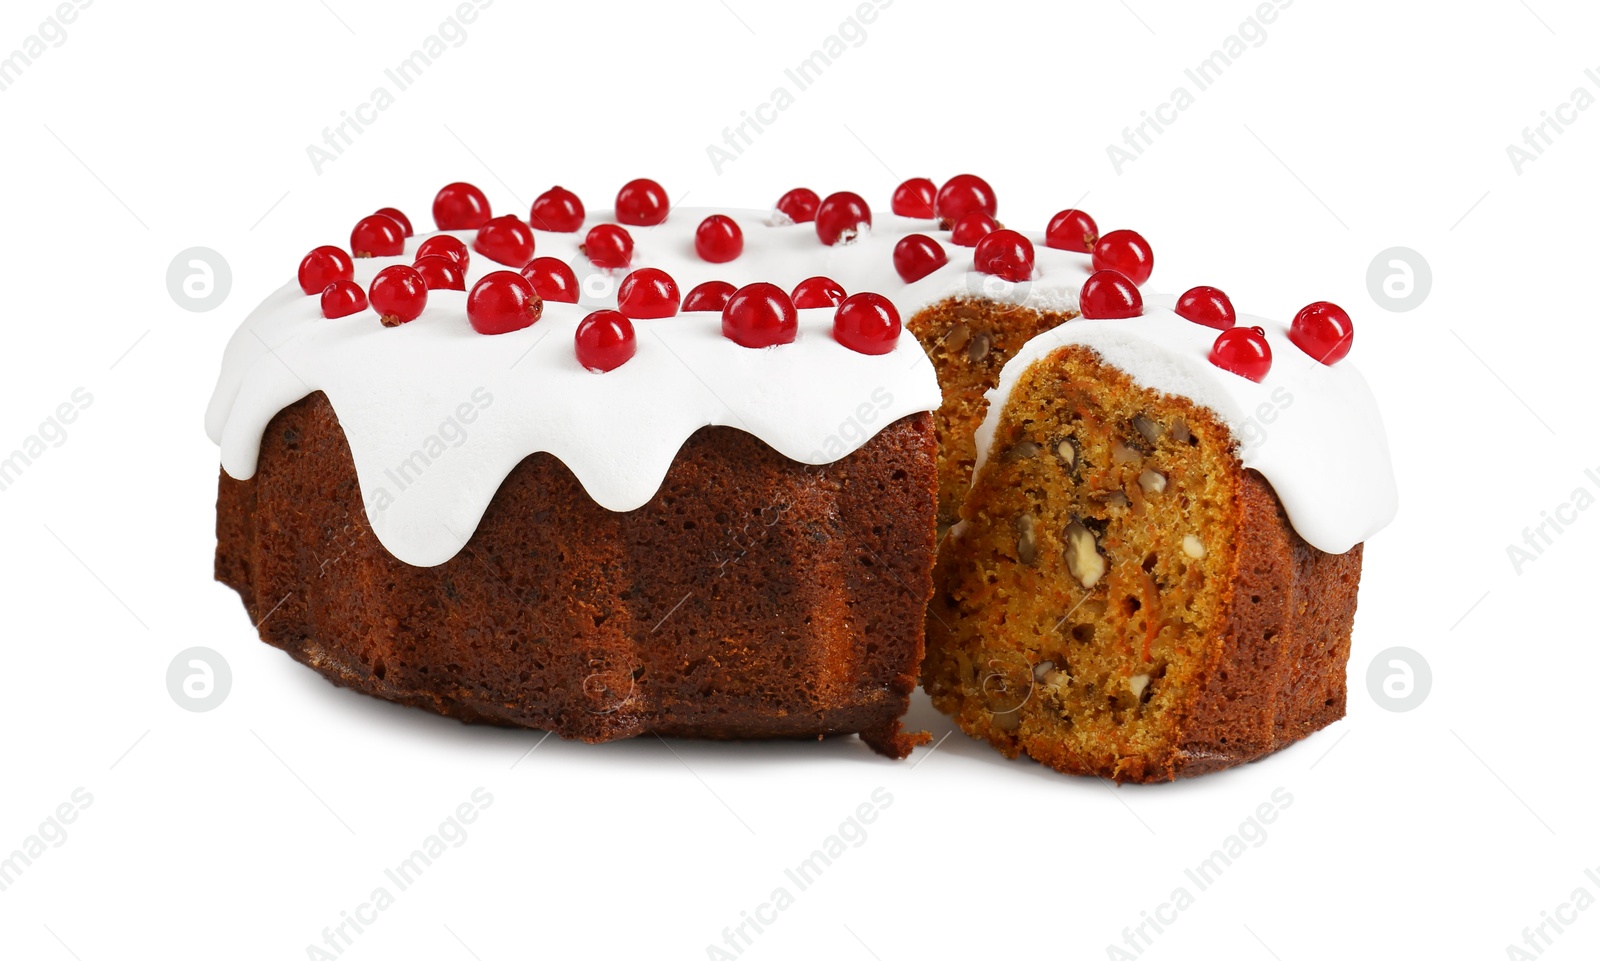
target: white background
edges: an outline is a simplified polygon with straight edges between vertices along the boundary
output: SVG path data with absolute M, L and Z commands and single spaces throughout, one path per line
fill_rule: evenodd
M 1150 911 L 1280 786 L 1294 799 L 1253 846 L 1143 951 L 1147 958 L 1499 957 L 1583 886 L 1600 857 L 1592 811 L 1594 590 L 1600 511 L 1587 511 L 1519 574 L 1506 549 L 1583 487 L 1600 492 L 1594 398 L 1597 109 L 1586 111 L 1519 175 L 1505 151 L 1600 68 L 1596 10 L 1573 2 L 1296 3 L 1120 175 L 1105 153 L 1252 13 L 1255 3 L 897 3 L 720 176 L 705 151 L 852 13 L 853 3 L 496 4 L 335 162 L 316 174 L 305 152 L 453 11 L 451 2 L 125 3 L 101 0 L 1 93 L 0 270 L 5 289 L 0 454 L 23 442 L 79 386 L 94 402 L 0 498 L 5 653 L 0 708 L 0 855 L 19 844 L 80 786 L 94 801 L 0 897 L 0 955 L 21 958 L 300 958 L 480 785 L 495 799 L 453 847 L 343 952 L 346 958 L 702 957 L 880 786 L 894 801 L 851 848 L 744 950 L 746 958 L 1101 957 Z M 437 186 L 467 178 L 512 213 L 556 182 L 603 210 L 624 179 L 651 175 L 685 204 L 765 207 L 790 186 L 858 190 L 882 208 L 898 179 L 972 171 L 991 180 L 1007 223 L 1032 226 L 1078 202 L 1106 228 L 1135 227 L 1156 245 L 1155 290 L 1221 285 L 1244 311 L 1283 317 L 1323 297 L 1347 306 L 1359 329 L 1353 356 L 1384 404 L 1403 496 L 1399 520 L 1367 545 L 1346 720 L 1261 763 L 1179 784 L 1118 789 L 1005 759 L 959 733 L 901 764 L 878 758 L 853 738 L 790 744 L 568 743 L 527 732 L 467 726 L 339 690 L 259 641 L 233 592 L 211 581 L 217 455 L 200 424 L 222 347 L 236 322 L 318 243 L 342 243 L 355 219 L 380 205 L 400 205 L 423 227 Z M 209 314 L 179 309 L 164 284 L 174 254 L 200 244 L 232 263 L 232 295 Z M 213 647 L 233 666 L 232 695 L 208 714 L 179 709 L 164 680 L 176 652 Z M 1365 280 L 1373 256 L 1400 244 L 1432 264 L 1432 295 L 1411 312 L 1381 310 Z M 1364 681 L 1378 651 L 1410 647 L 1432 664 L 1432 693 L 1411 712 L 1385 711 Z M 53 3 L 13 0 L 0 9 L 0 57 L 38 30 Z M 1591 957 L 1600 943 L 1600 911 L 1588 909 L 1546 948 L 1546 957 Z M 910 720 L 942 737 L 953 728 L 919 695 Z

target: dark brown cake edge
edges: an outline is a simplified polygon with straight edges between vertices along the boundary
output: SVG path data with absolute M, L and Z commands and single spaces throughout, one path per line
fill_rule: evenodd
M 935 535 L 935 437 L 930 413 L 911 415 L 887 426 L 858 451 L 830 465 L 808 466 L 789 461 L 751 435 L 729 428 L 704 428 L 686 442 L 655 499 L 636 511 L 615 514 L 593 503 L 567 468 L 548 453 L 529 456 L 509 475 L 462 553 L 439 567 L 416 568 L 396 560 L 377 540 L 366 518 L 347 445 L 327 399 L 318 392 L 278 413 L 264 435 L 259 470 L 250 480 L 219 479 L 215 578 L 238 591 L 261 637 L 337 684 L 470 722 L 535 727 L 591 743 L 644 734 L 713 738 L 813 737 L 856 732 L 877 752 L 901 758 L 930 737 L 900 727 L 920 668 Z M 674 588 L 668 596 L 615 576 L 628 565 L 649 567 L 670 582 L 690 574 L 712 579 L 722 613 Z M 533 646 L 500 659 L 483 638 L 483 625 L 516 626 L 528 599 L 541 612 L 521 639 Z M 754 506 L 737 535 L 691 533 Z M 507 662 L 540 664 L 539 683 L 520 670 L 521 689 L 504 669 Z M 448 630 L 415 630 L 418 612 L 455 622 Z M 568 577 L 566 594 L 550 589 L 552 572 Z M 626 599 L 618 610 L 601 611 L 609 598 Z M 663 537 L 666 524 L 689 525 Z
M 1348 661 L 1357 600 L 1363 544 L 1337 556 L 1308 545 L 1292 527 L 1278 497 L 1259 471 L 1243 470 L 1239 485 L 1239 528 L 1227 617 L 1217 642 L 1219 646 L 1187 720 L 1182 742 L 1166 766 L 1156 772 L 1160 779 L 1192 776 L 1253 761 L 1279 750 L 1344 717 Z

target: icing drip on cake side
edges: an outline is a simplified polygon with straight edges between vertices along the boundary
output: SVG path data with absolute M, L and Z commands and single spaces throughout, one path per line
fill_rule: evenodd
M 432 290 L 418 319 L 385 329 L 371 310 L 329 321 L 292 280 L 250 313 L 228 345 L 205 423 L 230 477 L 253 477 L 265 427 L 279 411 L 319 389 L 328 396 L 349 442 L 369 519 L 381 543 L 400 560 L 422 567 L 444 563 L 463 547 L 504 478 L 526 455 L 546 450 L 567 465 L 597 503 L 617 512 L 637 508 L 654 496 L 680 446 L 701 426 L 728 425 L 753 434 L 793 461 L 828 464 L 853 452 L 898 418 L 940 406 L 934 368 L 908 331 L 889 355 L 869 356 L 845 348 L 831 336 L 833 308 L 801 310 L 797 342 L 770 348 L 745 349 L 722 336 L 719 312 L 697 312 L 634 322 L 639 353 L 605 375 L 584 370 L 573 355 L 573 334 L 590 311 L 616 307 L 616 286 L 629 271 L 594 268 L 579 248 L 589 227 L 616 220 L 592 212 L 576 234 L 534 230 L 536 256 L 564 260 L 580 280 L 580 304 L 545 302 L 542 319 L 525 329 L 489 337 L 467 323 L 465 291 Z M 1145 316 L 1129 320 L 1069 322 L 1034 339 L 1006 367 L 979 439 L 980 465 L 1005 397 L 1027 363 L 1066 343 L 1085 343 L 1147 387 L 1186 396 L 1217 411 L 1239 437 L 1241 458 L 1272 482 L 1301 536 L 1324 551 L 1341 552 L 1387 523 L 1395 511 L 1394 482 L 1375 402 L 1358 372 L 1345 361 L 1325 368 L 1288 342 L 1284 325 L 1240 318 L 1268 329 L 1275 359 L 1261 385 L 1213 367 L 1205 358 L 1216 331 L 1183 320 L 1148 296 Z M 956 297 L 1012 303 L 1043 311 L 1074 312 L 1091 263 L 1088 254 L 1047 247 L 1042 232 L 1022 231 L 1035 245 L 1033 279 L 1013 284 L 974 270 L 974 248 L 955 245 L 936 222 L 875 213 L 875 225 L 852 244 L 825 248 L 811 223 L 791 224 L 771 213 L 682 208 L 656 227 L 627 226 L 635 245 L 631 268 L 661 267 L 685 295 L 702 281 L 771 282 L 788 291 L 808 276 L 832 277 L 850 293 L 873 291 L 891 298 L 906 321 L 924 307 Z M 694 251 L 695 228 L 712 212 L 732 217 L 744 232 L 744 253 L 727 264 L 706 263 Z M 913 284 L 902 281 L 892 265 L 895 243 L 910 233 L 926 233 L 942 246 L 949 262 Z M 356 259 L 354 281 L 365 290 L 381 268 L 411 262 L 426 234 L 408 238 L 402 256 Z M 503 267 L 473 252 L 465 286 Z M 1269 424 L 1256 411 L 1282 391 L 1292 398 Z M 476 231 L 448 231 L 471 248 Z
M 789 458 L 807 464 L 831 463 L 854 451 L 899 417 L 939 407 L 940 395 L 932 365 L 908 331 L 892 353 L 873 357 L 849 350 L 832 339 L 832 308 L 801 310 L 797 342 L 753 351 L 725 339 L 716 312 L 681 313 L 672 318 L 636 321 L 638 355 L 614 371 L 596 375 L 577 365 L 572 346 L 577 323 L 591 310 L 616 307 L 616 287 L 628 271 L 594 268 L 580 250 L 587 229 L 615 219 L 591 215 L 576 234 L 534 230 L 536 256 L 556 257 L 572 266 L 583 292 L 579 304 L 545 302 L 542 319 L 521 331 L 491 336 L 475 333 L 466 320 L 466 292 L 432 290 L 422 316 L 396 328 L 383 328 L 371 310 L 330 321 L 294 281 L 273 294 L 246 319 L 228 345 L 205 423 L 230 477 L 253 477 L 264 429 L 277 412 L 319 389 L 328 396 L 350 445 L 369 519 L 380 541 L 399 559 L 419 567 L 444 563 L 463 547 L 507 473 L 528 454 L 547 450 L 569 467 L 597 503 L 616 511 L 634 510 L 655 494 L 680 446 L 703 425 L 730 425 L 755 435 Z M 788 290 L 807 276 L 828 275 L 852 293 L 871 290 L 891 297 L 906 318 L 922 306 L 958 295 L 1016 302 L 1043 309 L 1072 310 L 1087 270 L 1088 255 L 1044 248 L 1041 234 L 1035 281 L 1013 285 L 973 270 L 973 249 L 950 244 L 935 222 L 876 214 L 876 227 L 848 246 L 823 247 L 811 223 L 777 223 L 771 213 L 682 208 L 657 227 L 627 227 L 636 244 L 631 268 L 658 267 L 672 275 L 683 295 L 703 281 L 772 282 Z M 892 250 L 899 238 L 917 231 L 939 237 L 950 262 L 909 286 L 893 272 Z M 745 232 L 744 253 L 729 264 L 709 264 L 694 253 L 694 230 L 712 212 L 731 216 Z M 356 259 L 354 279 L 364 290 L 383 267 L 411 263 L 427 233 L 408 238 L 402 256 Z M 465 286 L 504 266 L 472 253 Z M 476 231 L 445 231 L 471 247 Z

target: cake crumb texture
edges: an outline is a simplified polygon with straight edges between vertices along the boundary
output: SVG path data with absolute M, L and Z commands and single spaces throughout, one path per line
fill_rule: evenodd
M 995 387 L 1006 361 L 1037 334 L 1076 316 L 1076 312 L 1043 312 L 1013 304 L 981 299 L 945 299 L 915 313 L 906 324 L 934 363 L 943 399 L 935 421 L 939 445 L 939 524 L 941 531 L 958 520 L 960 506 L 969 489 L 975 456 L 975 434 L 987 411 L 985 392 Z
M 1322 554 L 1295 534 L 1270 486 L 1259 474 L 1241 467 L 1232 434 L 1211 412 L 1186 400 L 1140 387 L 1085 346 L 1054 350 L 1023 373 L 1001 414 L 993 446 L 960 512 L 964 525 L 943 541 L 929 616 L 923 683 L 937 708 L 954 716 L 963 730 L 1013 757 L 1023 753 L 1059 771 L 1137 782 L 1172 780 L 1256 760 L 1343 717 L 1350 638 L 1360 570 L 1361 545 L 1341 555 Z

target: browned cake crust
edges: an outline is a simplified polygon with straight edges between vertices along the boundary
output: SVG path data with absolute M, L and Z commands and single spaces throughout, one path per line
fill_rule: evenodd
M 1240 525 L 1226 616 L 1217 639 L 1203 688 L 1196 690 L 1181 742 L 1171 754 L 1141 772 L 1143 780 L 1164 780 L 1204 773 L 1251 761 L 1283 748 L 1345 716 L 1346 671 L 1361 568 L 1362 544 L 1341 555 L 1326 554 L 1310 546 L 1293 530 L 1275 493 L 1259 473 L 1252 470 L 1242 473 L 1237 513 Z
M 367 520 L 347 443 L 332 408 L 320 391 L 278 413 L 265 431 L 256 476 L 244 481 L 221 475 L 218 503 L 216 577 L 239 592 L 263 639 L 344 686 L 467 721 L 531 727 L 594 743 L 644 734 L 710 738 L 811 737 L 855 732 L 879 752 L 901 758 L 927 737 L 900 730 L 920 664 L 935 542 L 936 441 L 930 414 L 906 416 L 837 463 L 815 467 L 794 463 L 746 433 L 725 427 L 704 427 L 683 446 L 656 497 L 638 510 L 618 514 L 596 505 L 564 464 L 544 452 L 525 458 L 506 479 L 462 551 L 443 565 L 419 569 L 395 559 L 377 540 Z
M 1361 545 L 1340 556 L 1314 550 L 1294 531 L 1268 482 L 1239 463 L 1231 433 L 1206 408 L 1140 388 L 1085 347 L 1057 350 L 1031 367 L 1013 391 L 991 455 L 962 510 L 966 529 L 945 541 L 936 574 L 923 683 L 938 708 L 955 716 L 962 729 L 1013 757 L 1022 753 L 1063 772 L 1139 782 L 1169 780 L 1251 762 L 1343 717 L 1350 640 L 1361 562 Z M 1079 554 L 1073 567 L 1074 539 L 1090 537 Z M 1184 550 L 1188 534 L 1198 535 L 1193 554 Z

